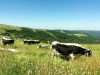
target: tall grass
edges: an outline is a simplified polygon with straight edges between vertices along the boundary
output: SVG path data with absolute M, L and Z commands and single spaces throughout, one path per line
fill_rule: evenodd
M 71 61 L 68 61 L 60 59 L 60 57 L 56 57 L 52 58 L 51 55 L 51 51 L 49 47 L 48 48 L 38 49 L 37 50 L 37 46 L 40 44 L 29 45 L 21 43 L 23 42 L 17 41 L 16 41 L 14 45 L 11 45 L 5 46 L 5 49 L 8 48 L 13 48 L 18 50 L 19 51 L 18 53 L 14 53 L 7 50 L 2 50 L 0 52 L 0 75 L 100 75 L 100 46 L 99 46 L 100 44 L 82 44 L 82 46 L 86 47 L 90 47 L 92 50 L 92 55 L 93 53 L 92 57 L 88 57 L 82 56 L 80 58 L 70 62 Z M 1 43 L 0 46 L 0 47 L 4 47 Z M 43 44 L 45 43 L 40 43 Z

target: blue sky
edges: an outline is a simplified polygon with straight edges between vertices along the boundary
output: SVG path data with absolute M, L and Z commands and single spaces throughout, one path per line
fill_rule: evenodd
M 54 29 L 71 30 L 100 30 L 100 0 L 0 0 L 0 24 L 7 24 L 15 26 L 26 27 L 32 28 L 47 29 Z

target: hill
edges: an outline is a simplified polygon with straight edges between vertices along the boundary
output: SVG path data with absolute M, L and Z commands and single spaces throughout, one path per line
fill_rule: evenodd
M 49 41 L 53 41 L 56 40 L 62 42 L 70 42 L 85 43 L 92 43 L 90 44 L 95 43 L 100 43 L 100 38 L 96 37 L 97 36 L 92 36 L 86 33 L 78 31 L 74 31 L 64 30 L 49 30 L 45 29 L 47 30 L 43 29 L 34 29 L 23 27 L 19 27 L 8 25 L 0 24 L 0 39 L 4 36 L 10 37 L 14 39 L 21 39 L 19 40 L 28 39 L 38 39 L 42 42 L 45 42 L 49 40 Z
M 79 30 L 75 32 L 82 32 L 88 34 L 92 36 L 100 37 L 100 31 L 87 30 Z

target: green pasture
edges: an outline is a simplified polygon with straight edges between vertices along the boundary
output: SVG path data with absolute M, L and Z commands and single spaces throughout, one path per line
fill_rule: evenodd
M 88 57 L 82 56 L 78 59 L 71 61 L 63 60 L 59 58 L 61 57 L 56 57 L 52 58 L 51 53 L 50 46 L 49 46 L 46 48 L 38 49 L 37 46 L 40 45 L 46 45 L 45 43 L 35 44 L 31 45 L 23 44 L 22 40 L 16 40 L 14 45 L 8 45 L 4 46 L 1 44 L 0 43 L 0 47 L 5 48 L 5 50 L 0 50 L 0 75 L 100 75 L 100 44 L 80 44 L 83 46 L 87 48 L 91 48 L 92 52 L 92 57 Z M 20 52 L 12 52 L 7 50 L 8 48 L 12 48 L 17 50 Z

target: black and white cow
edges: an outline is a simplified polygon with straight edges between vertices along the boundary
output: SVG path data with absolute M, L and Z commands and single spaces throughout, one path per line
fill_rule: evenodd
M 53 41 L 55 42 L 52 42 L 51 47 L 52 50 L 53 48 L 53 56 L 57 54 L 54 53 L 58 53 L 57 52 L 62 55 L 67 55 L 71 56 L 71 59 L 74 59 L 75 56 L 74 55 L 78 54 L 88 56 L 92 55 L 92 53 L 90 49 L 85 48 L 80 45 L 76 43 L 61 43 L 57 41 Z
M 3 43 L 5 45 L 10 44 L 14 44 L 14 40 L 12 39 L 10 39 L 3 37 L 1 41 L 1 43 Z
M 51 44 L 51 42 L 49 41 L 45 42 L 48 44 Z
M 24 44 L 30 44 L 28 45 L 32 44 L 36 44 L 40 43 L 40 40 L 24 40 L 24 42 L 23 40 Z
M 48 48 L 49 45 L 41 45 L 37 46 L 38 49 L 47 48 Z

